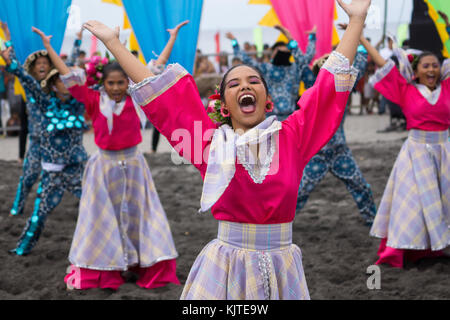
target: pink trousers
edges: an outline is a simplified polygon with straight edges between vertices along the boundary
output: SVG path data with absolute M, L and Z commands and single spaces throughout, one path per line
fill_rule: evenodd
M 444 255 L 442 251 L 433 251 L 429 249 L 423 250 L 398 249 L 386 246 L 387 238 L 381 240 L 379 249 L 377 253 L 380 258 L 375 264 L 388 264 L 394 267 L 399 268 L 403 268 L 404 261 L 408 261 L 415 262 L 421 259 L 425 258 L 429 258 L 440 257 Z
M 108 288 L 116 290 L 126 282 L 122 276 L 122 271 L 103 271 L 76 267 L 71 264 L 68 274 L 65 276 L 64 281 L 69 289 L 77 289 L 81 290 L 95 288 Z M 164 286 L 170 283 L 173 283 L 179 285 L 180 283 L 176 275 L 176 259 L 162 261 L 148 268 L 134 267 L 129 270 L 136 273 L 140 276 L 136 283 L 139 287 L 150 289 Z

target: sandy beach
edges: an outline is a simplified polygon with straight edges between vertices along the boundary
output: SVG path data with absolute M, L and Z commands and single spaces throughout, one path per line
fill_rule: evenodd
M 450 259 L 443 258 L 422 260 L 414 264 L 407 264 L 403 270 L 381 265 L 381 290 L 370 290 L 367 286 L 367 268 L 377 260 L 378 239 L 369 237 L 369 228 L 364 225 L 355 203 L 342 182 L 329 174 L 312 194 L 305 208 L 297 214 L 293 228 L 293 242 L 301 248 L 303 255 L 303 263 L 311 299 L 450 299 Z M 45 229 L 37 245 L 29 256 L 21 257 L 9 254 L 8 250 L 13 248 L 31 212 L 35 194 L 29 196 L 24 216 L 9 217 L 22 167 L 17 163 L 18 143 L 17 138 L 0 139 L 0 262 L 2 271 L 0 275 L 0 300 L 28 299 L 75 300 L 119 299 L 124 300 L 178 300 L 184 286 L 170 285 L 166 287 L 150 290 L 141 289 L 133 283 L 134 274 L 127 274 L 129 281 L 116 291 L 107 290 L 67 291 L 63 280 L 68 263 L 67 258 L 78 214 L 78 200 L 68 193 L 48 218 Z M 169 220 L 179 257 L 177 261 L 177 273 L 183 285 L 196 257 L 201 250 L 217 234 L 217 223 L 211 214 L 198 214 L 202 184 L 201 177 L 192 165 L 174 165 L 171 159 L 171 149 L 166 140 L 162 137 L 158 153 L 146 155 L 160 198 Z M 348 143 L 367 181 L 372 187 L 377 207 L 380 200 L 394 162 L 408 132 L 375 133 L 388 125 L 388 115 L 351 115 L 346 118 L 345 128 Z M 85 147 L 90 155 L 96 150 L 93 140 L 93 134 L 85 134 Z M 144 141 L 140 146 L 141 151 L 148 152 L 150 148 L 151 130 L 145 130 Z

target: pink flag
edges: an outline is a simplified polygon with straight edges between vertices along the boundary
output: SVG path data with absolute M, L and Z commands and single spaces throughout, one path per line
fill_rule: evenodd
M 327 53 L 331 52 L 332 48 L 332 37 L 334 18 L 334 12 L 335 0 L 271 0 L 272 5 L 282 25 L 290 31 L 293 37 L 299 44 L 299 46 L 304 53 L 308 43 L 308 35 L 304 32 L 311 30 L 315 26 L 317 27 L 316 36 L 317 36 L 316 53 L 315 59 L 322 56 Z
M 220 34 L 218 31 L 215 35 L 216 51 L 217 55 L 216 56 L 216 61 L 219 62 L 220 62 L 220 55 L 219 57 L 220 51 Z
M 98 41 L 96 37 L 93 35 L 92 34 L 91 40 L 90 57 L 92 57 L 96 54 L 97 50 L 97 41 Z

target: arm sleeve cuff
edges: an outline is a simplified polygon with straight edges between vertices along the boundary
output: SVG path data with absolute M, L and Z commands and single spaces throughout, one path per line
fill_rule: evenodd
M 66 88 L 70 88 L 77 85 L 82 86 L 86 83 L 86 75 L 83 69 L 75 68 L 69 73 L 65 75 L 61 75 L 60 77 Z
M 8 66 L 6 70 L 9 71 L 16 71 L 18 68 L 18 62 L 16 60 L 12 60 L 10 65 Z
M 384 78 L 388 75 L 395 66 L 395 64 L 393 60 L 389 59 L 385 64 L 384 66 L 378 69 L 372 77 L 370 77 L 369 82 L 369 84 L 373 87 Z
M 289 46 L 287 47 L 291 50 L 298 47 L 298 45 L 297 41 L 293 40 L 290 40 L 287 46 Z
M 129 92 L 132 97 L 139 105 L 144 106 L 148 104 L 169 89 L 188 73 L 181 65 L 177 64 L 173 64 L 168 66 L 160 75 L 147 78 L 141 82 L 130 86 L 129 88 Z
M 336 92 L 344 92 L 351 91 L 355 83 L 358 74 L 358 70 L 352 66 L 350 66 L 349 60 L 344 55 L 334 50 L 325 63 L 322 67 L 334 75 L 335 81 L 335 86 Z

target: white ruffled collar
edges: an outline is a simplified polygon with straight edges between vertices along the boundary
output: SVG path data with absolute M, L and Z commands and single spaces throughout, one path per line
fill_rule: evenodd
M 431 91 L 428 87 L 422 84 L 415 84 L 415 85 L 418 90 L 422 95 L 431 105 L 435 105 L 439 99 L 440 98 L 441 90 L 441 84 L 438 84 L 435 90 Z
M 126 104 L 127 96 L 124 97 L 122 101 L 118 103 L 109 97 L 103 87 L 99 89 L 100 95 L 100 104 L 99 108 L 101 113 L 107 120 L 108 129 L 110 136 L 113 129 L 114 124 L 113 115 L 120 116 L 124 109 Z M 146 123 L 147 119 L 145 114 L 139 105 L 132 99 L 136 112 L 140 120 L 142 129 L 145 128 Z
M 277 120 L 275 116 L 271 116 L 254 128 L 239 136 L 229 125 L 223 125 L 215 131 L 210 147 L 207 170 L 205 176 L 201 201 L 201 207 L 200 211 L 204 212 L 211 208 L 214 204 L 221 196 L 228 186 L 234 176 L 236 169 L 236 157 L 241 165 L 245 168 L 249 175 L 256 184 L 262 184 L 270 169 L 270 168 L 276 148 L 276 142 L 275 135 L 282 127 L 281 122 Z

